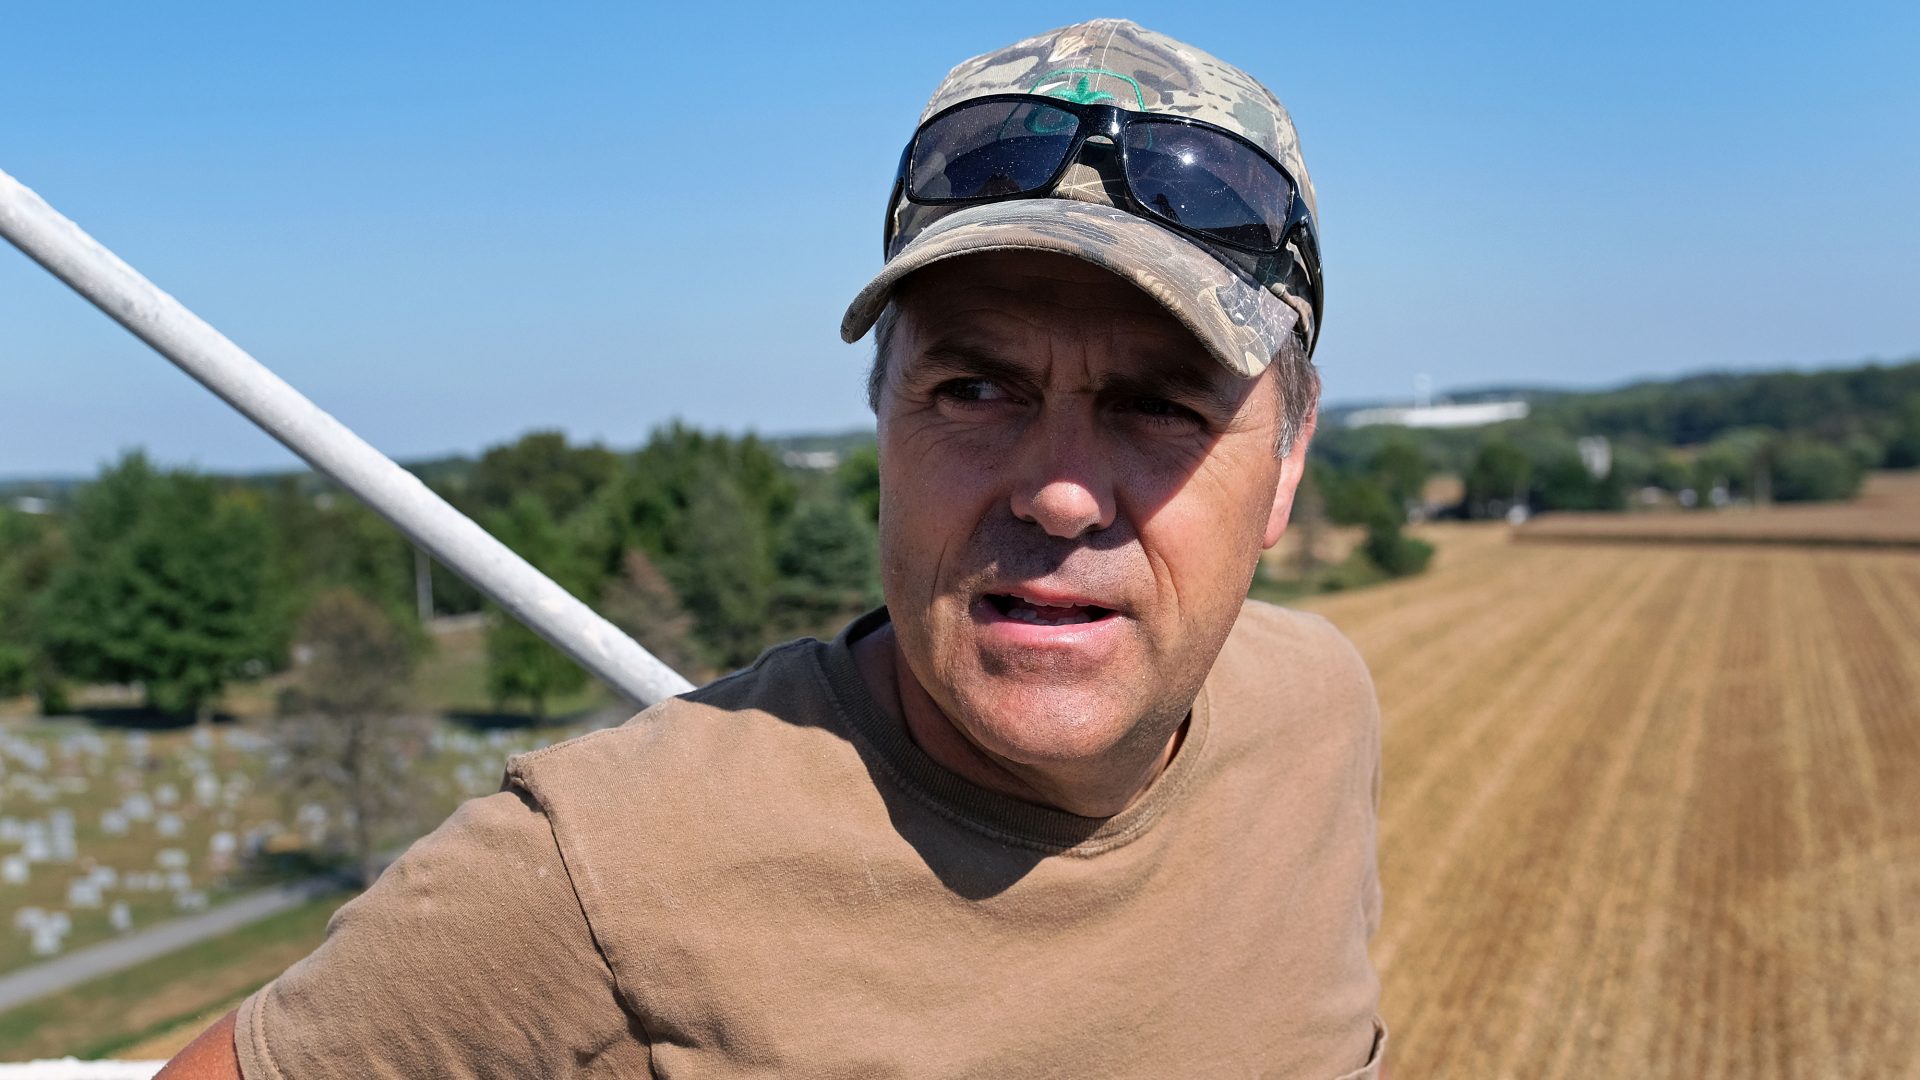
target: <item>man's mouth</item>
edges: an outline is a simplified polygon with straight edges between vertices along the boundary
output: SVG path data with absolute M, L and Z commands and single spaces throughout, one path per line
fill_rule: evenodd
M 985 597 L 988 603 L 1003 616 L 1016 621 L 1043 626 L 1065 626 L 1096 622 L 1113 616 L 1116 612 L 1112 609 L 1092 604 L 1071 604 L 1059 605 L 1039 603 L 1017 595 L 988 593 Z

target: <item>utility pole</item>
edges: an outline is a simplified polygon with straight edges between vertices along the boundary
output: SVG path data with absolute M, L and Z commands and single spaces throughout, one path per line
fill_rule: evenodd
M 415 544 L 416 602 L 419 620 L 423 628 L 430 625 L 434 613 L 431 568 L 431 560 L 424 550 Z

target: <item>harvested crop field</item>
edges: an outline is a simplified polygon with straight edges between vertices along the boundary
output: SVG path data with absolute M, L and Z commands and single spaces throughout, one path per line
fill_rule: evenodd
M 1354 639 L 1371 664 L 1387 718 L 1380 855 L 1388 905 L 1374 954 L 1383 975 L 1393 1070 L 1407 1077 L 1920 1077 L 1920 552 L 1759 546 L 1510 543 L 1504 527 L 1450 526 L 1425 531 L 1441 548 L 1432 570 L 1415 580 L 1310 602 Z
M 1560 541 L 1618 540 L 1622 541 L 1775 543 L 1815 546 L 1920 548 L 1920 471 L 1875 473 L 1868 477 L 1859 497 L 1846 503 L 1778 504 L 1757 509 L 1737 508 L 1715 511 L 1678 511 L 1635 513 L 1556 513 L 1541 515 L 1514 532 L 1521 540 Z

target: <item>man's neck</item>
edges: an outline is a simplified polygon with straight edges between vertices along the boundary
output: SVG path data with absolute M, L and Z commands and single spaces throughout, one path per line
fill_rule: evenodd
M 1049 766 L 1038 766 L 1008 761 L 981 748 L 949 717 L 923 687 L 902 656 L 890 621 L 850 643 L 853 659 L 875 702 L 892 720 L 902 724 L 915 744 L 938 764 L 979 787 L 1020 800 L 1088 817 L 1108 817 L 1123 811 L 1141 796 L 1176 754 L 1187 727 L 1184 720 L 1152 756 L 1129 755 L 1130 759 Z

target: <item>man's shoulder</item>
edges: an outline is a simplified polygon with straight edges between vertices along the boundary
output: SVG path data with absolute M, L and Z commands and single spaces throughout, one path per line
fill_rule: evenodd
M 830 646 L 813 638 L 771 647 L 750 666 L 690 692 L 657 703 L 618 726 L 589 733 L 512 759 L 507 766 L 508 783 L 525 791 L 550 815 L 573 806 L 590 806 L 597 815 L 620 803 L 637 812 L 650 808 L 668 814 L 709 811 L 740 802 L 742 794 L 809 782 L 809 768 L 826 770 L 826 762 L 852 758 L 844 711 L 825 675 L 822 654 Z
M 1210 694 L 1223 704 L 1284 706 L 1287 714 L 1301 721 L 1316 714 L 1343 730 L 1367 730 L 1377 724 L 1378 706 L 1370 674 L 1358 649 L 1333 623 L 1321 615 L 1249 599 L 1219 656 L 1208 684 Z
M 1269 663 L 1282 656 L 1289 666 L 1310 666 L 1351 672 L 1356 669 L 1364 676 L 1365 663 L 1356 647 L 1330 620 L 1319 614 L 1248 598 L 1221 654 L 1226 658 L 1229 652 L 1238 653 L 1233 659 L 1263 658 Z

